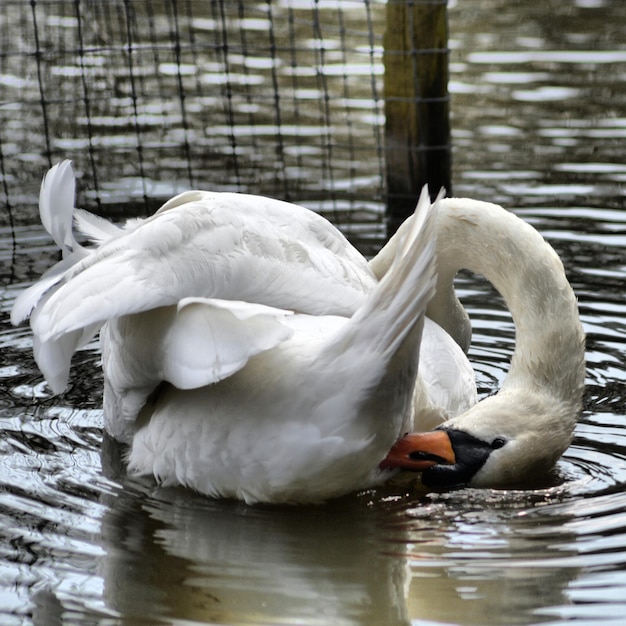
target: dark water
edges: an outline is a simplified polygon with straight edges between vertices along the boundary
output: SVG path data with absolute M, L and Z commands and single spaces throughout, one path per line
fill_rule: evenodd
M 102 436 L 98 347 L 90 345 L 76 356 L 71 389 L 61 397 L 51 397 L 31 359 L 29 330 L 11 328 L 3 314 L 0 329 L 0 621 L 4 624 L 414 624 L 624 624 L 626 609 L 626 217 L 624 204 L 626 115 L 626 8 L 621 1 L 492 2 L 450 4 L 455 193 L 500 202 L 537 227 L 560 253 L 578 298 L 588 344 L 586 405 L 573 444 L 557 467 L 562 483 L 549 489 L 528 491 L 464 490 L 449 494 L 379 491 L 361 493 L 324 506 L 300 508 L 246 507 L 237 503 L 212 501 L 182 490 L 157 488 L 151 481 L 128 480 L 115 447 Z M 495 294 L 476 277 L 462 276 L 458 284 L 475 326 L 471 353 L 482 395 L 494 391 L 505 377 L 514 343 L 512 323 Z M 54 246 L 39 226 L 21 226 L 0 230 L 1 308 L 8 313 L 15 295 L 55 260 Z M 364 142 L 370 141 L 372 129 L 364 126 Z

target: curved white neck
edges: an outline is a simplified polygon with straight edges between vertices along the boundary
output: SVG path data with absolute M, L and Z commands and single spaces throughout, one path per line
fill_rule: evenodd
M 438 278 L 437 293 L 429 308 L 429 315 L 447 330 L 462 345 L 467 336 L 464 313 L 454 293 L 453 280 L 459 269 L 466 269 L 483 275 L 502 295 L 512 315 L 516 329 L 516 344 L 509 373 L 502 389 L 518 387 L 547 393 L 573 406 L 580 404 L 584 382 L 584 334 L 580 323 L 575 296 L 566 278 L 561 261 L 553 250 L 535 229 L 501 207 L 489 203 L 465 199 L 442 200 L 438 218 Z M 388 258 L 395 246 L 394 237 L 371 263 L 375 274 L 384 273 Z M 396 235 L 402 237 L 403 227 Z

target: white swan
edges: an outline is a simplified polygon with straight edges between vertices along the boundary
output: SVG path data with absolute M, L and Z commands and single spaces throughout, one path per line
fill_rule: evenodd
M 303 333 L 298 316 L 283 319 L 275 312 L 249 306 L 251 302 L 287 308 L 306 313 L 352 315 L 375 291 L 376 278 L 387 274 L 410 227 L 410 219 L 371 263 L 371 269 L 332 226 L 311 212 L 286 203 L 245 195 L 189 192 L 171 200 L 151 219 L 131 223 L 123 230 L 79 212 L 76 216 L 80 229 L 102 243 L 95 253 L 82 248 L 67 234 L 73 208 L 74 180 L 67 162 L 50 171 L 41 189 L 42 220 L 68 256 L 16 302 L 12 318 L 16 324 L 31 312 L 36 358 L 52 388 L 60 392 L 66 385 L 72 351 L 110 318 L 102 333 L 106 428 L 116 437 L 132 443 L 131 468 L 192 485 L 204 491 L 254 499 L 316 499 L 364 486 L 377 472 L 358 482 L 332 472 L 325 487 L 315 493 L 289 470 L 277 478 L 292 483 L 291 492 L 235 491 L 235 487 L 214 491 L 194 459 L 208 456 L 192 425 L 184 434 L 180 421 L 161 407 L 185 408 L 187 425 L 209 424 L 200 405 L 217 398 L 231 418 L 250 395 L 250 380 L 265 380 L 268 369 L 253 367 L 262 357 L 253 357 L 241 372 L 206 391 L 183 391 L 158 384 L 166 378 L 183 390 L 242 366 L 242 355 L 208 375 L 202 358 L 183 371 L 178 360 L 193 356 L 184 348 L 190 340 L 195 348 L 209 323 L 248 337 L 244 353 L 281 354 L 257 339 L 280 343 L 284 331 Z M 574 297 L 555 253 L 532 228 L 496 205 L 466 200 L 441 200 L 439 204 L 437 258 L 440 267 L 436 293 L 427 311 L 442 327 L 426 318 L 413 401 L 414 426 L 409 412 L 402 415 L 403 428 L 425 429 L 464 412 L 444 431 L 401 439 L 384 461 L 384 466 L 424 470 L 424 482 L 436 486 L 464 484 L 498 486 L 552 465 L 569 442 L 580 404 L 584 366 L 583 338 Z M 469 320 L 455 296 L 452 281 L 461 266 L 484 274 L 503 292 L 519 330 L 513 366 L 502 393 L 475 406 L 476 392 L 469 363 L 450 335 L 463 347 L 469 342 Z M 272 386 L 275 375 L 292 381 L 281 360 L 269 368 Z M 210 297 L 248 299 L 248 305 L 198 300 Z M 198 444 L 194 453 L 174 445 L 168 436 Z M 306 393 L 298 385 L 284 390 L 287 397 Z M 66 206 L 49 218 L 57 198 L 63 198 Z M 232 463 L 237 471 L 246 466 L 244 454 Z M 264 398 L 253 408 L 259 410 L 277 398 Z M 251 434 L 233 427 L 244 441 Z M 552 315 L 560 321 L 556 338 Z M 391 399 L 385 414 L 396 410 Z M 147 447 L 161 450 L 158 459 Z M 305 444 L 299 454 L 312 451 Z M 501 445 L 502 452 L 487 453 Z
M 387 475 L 377 468 L 395 441 L 411 426 L 413 393 L 424 314 L 435 285 L 433 222 L 436 209 L 423 193 L 414 222 L 384 278 L 378 283 L 364 260 L 329 223 L 313 213 L 284 203 L 246 195 L 187 192 L 165 204 L 155 216 L 116 230 L 83 213 L 76 214 L 81 228 L 103 242 L 93 252 L 82 247 L 67 233 L 73 202 L 50 216 L 56 185 L 63 186 L 62 201 L 73 197 L 74 183 L 69 162 L 50 171 L 43 184 L 40 205 L 43 221 L 67 257 L 17 300 L 11 315 L 15 324 L 30 313 L 37 362 L 55 392 L 66 387 L 71 353 L 101 327 L 105 387 L 104 410 L 107 430 L 130 445 L 129 469 L 139 474 L 154 474 L 161 482 L 187 485 L 209 495 L 237 497 L 248 501 L 317 501 L 378 482 Z

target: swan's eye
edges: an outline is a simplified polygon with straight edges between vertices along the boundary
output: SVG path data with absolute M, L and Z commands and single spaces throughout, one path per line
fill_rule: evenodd
M 507 441 L 506 439 L 501 437 L 496 437 L 491 443 L 491 448 L 494 450 L 499 449 L 506 445 Z

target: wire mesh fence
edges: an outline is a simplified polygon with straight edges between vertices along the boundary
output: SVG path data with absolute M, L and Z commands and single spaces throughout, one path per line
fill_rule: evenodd
M 367 221 L 381 223 L 384 206 L 384 104 L 382 100 L 382 44 L 385 4 L 380 0 L 267 0 L 263 1 L 187 0 L 5 0 L 0 5 L 0 227 L 34 222 L 39 181 L 52 162 L 71 157 L 80 178 L 79 205 L 112 217 L 149 214 L 174 193 L 191 187 L 259 193 L 299 202 L 332 216 L 339 225 Z

